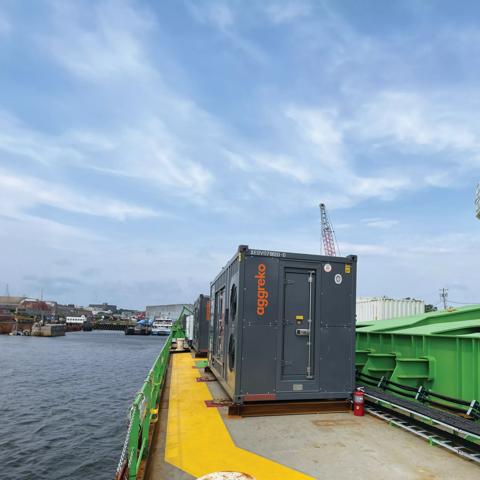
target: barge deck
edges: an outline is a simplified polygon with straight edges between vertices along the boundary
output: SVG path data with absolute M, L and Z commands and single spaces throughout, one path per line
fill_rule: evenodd
M 206 401 L 227 399 L 218 382 L 204 382 L 196 380 L 205 373 L 196 366 L 197 361 L 191 353 L 180 353 L 171 356 L 170 365 L 160 404 L 160 411 L 146 468 L 145 479 L 150 480 L 190 480 L 215 471 L 239 471 L 250 475 L 257 480 L 299 480 L 329 478 L 341 479 L 368 478 L 425 480 L 454 478 L 459 480 L 477 478 L 480 472 L 477 465 L 440 448 L 435 447 L 403 430 L 389 425 L 373 416 L 356 417 L 351 413 L 331 413 L 240 418 L 228 415 L 228 406 L 212 407 L 207 405 Z

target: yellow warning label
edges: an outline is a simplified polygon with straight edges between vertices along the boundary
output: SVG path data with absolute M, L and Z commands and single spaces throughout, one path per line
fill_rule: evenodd
M 351 273 L 351 265 L 349 264 L 345 264 L 345 273 Z
M 304 320 L 304 316 L 302 315 L 297 315 L 296 318 L 296 320 Z

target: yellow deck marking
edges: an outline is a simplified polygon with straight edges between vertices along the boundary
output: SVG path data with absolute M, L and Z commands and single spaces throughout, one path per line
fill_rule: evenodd
M 257 480 L 313 480 L 313 478 L 258 455 L 237 447 L 234 443 L 227 429 L 217 408 L 206 408 L 204 401 L 213 399 L 205 383 L 196 381 L 199 371 L 193 368 L 194 362 L 189 354 L 174 354 L 173 360 L 170 389 L 165 455 L 165 460 L 180 469 L 195 477 L 200 477 L 208 473 L 219 471 L 237 471 L 250 474 Z

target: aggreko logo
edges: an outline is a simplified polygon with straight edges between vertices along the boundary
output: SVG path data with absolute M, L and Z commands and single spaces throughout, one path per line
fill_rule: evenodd
M 268 305 L 268 299 L 267 301 L 269 295 L 267 289 L 265 288 L 266 282 L 266 268 L 265 264 L 261 263 L 258 266 L 258 273 L 254 276 L 257 280 L 257 315 L 263 316 L 265 312 L 265 309 Z

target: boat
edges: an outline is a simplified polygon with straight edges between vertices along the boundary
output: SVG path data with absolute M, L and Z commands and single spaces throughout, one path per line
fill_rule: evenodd
M 93 330 L 93 326 L 91 321 L 90 320 L 86 320 L 83 324 L 82 330 L 85 332 L 91 332 Z
M 15 328 L 7 335 L 12 336 L 30 336 L 30 331 L 28 330 L 19 330 Z
M 32 326 L 31 335 L 38 337 L 52 337 L 65 336 L 66 329 L 65 324 L 61 323 L 47 323 L 45 324 L 41 322 L 35 322 Z
M 135 333 L 135 326 L 133 325 L 129 325 L 125 328 L 124 333 L 125 331 L 125 335 L 134 335 Z
M 172 324 L 173 324 L 172 320 L 168 319 L 160 319 L 162 320 L 157 320 L 153 322 L 151 331 L 152 335 L 160 335 L 165 336 L 170 335 L 172 328 Z
M 141 324 L 136 324 L 138 325 L 130 325 L 126 327 L 124 331 L 126 336 L 127 335 L 150 335 L 152 334 L 152 330 L 150 326 Z

